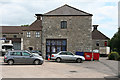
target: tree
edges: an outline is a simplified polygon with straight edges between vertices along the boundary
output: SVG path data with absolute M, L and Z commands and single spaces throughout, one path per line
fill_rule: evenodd
M 116 51 L 120 53 L 120 28 L 118 28 L 118 32 L 114 34 L 114 35 L 109 42 L 109 46 L 110 46 L 112 51 Z

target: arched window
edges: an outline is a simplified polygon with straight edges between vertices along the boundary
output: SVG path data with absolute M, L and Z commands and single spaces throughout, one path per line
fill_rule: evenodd
M 61 29 L 66 29 L 67 27 L 67 21 L 61 21 Z
M 96 41 L 96 46 L 99 46 L 99 41 Z

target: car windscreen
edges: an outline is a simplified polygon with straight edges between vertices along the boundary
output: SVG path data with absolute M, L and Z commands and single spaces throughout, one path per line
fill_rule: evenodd
M 2 49 L 8 50 L 12 50 L 13 48 L 13 46 L 7 46 L 9 45 L 5 46 L 2 46 Z

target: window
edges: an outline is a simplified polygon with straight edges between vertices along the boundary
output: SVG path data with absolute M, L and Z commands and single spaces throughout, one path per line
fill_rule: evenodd
M 3 37 L 6 37 L 6 35 L 3 35 Z
M 21 52 L 10 52 L 10 55 L 17 56 L 21 56 Z
M 47 39 L 46 42 L 46 51 L 47 53 L 46 54 L 54 53 L 52 54 L 56 53 L 55 54 L 61 51 L 66 51 L 67 49 L 67 40 L 65 39 Z
M 67 51 L 67 55 L 74 55 L 72 53 L 68 52 Z
M 30 38 L 31 37 L 31 33 L 29 32 L 27 32 L 27 37 Z
M 40 37 L 40 32 L 36 32 L 36 37 Z
M 13 35 L 14 38 L 17 38 L 17 35 Z
M 30 56 L 30 54 L 26 52 L 23 52 L 23 56 Z
M 67 21 L 61 21 L 61 29 L 66 29 L 67 27 Z
M 107 46 L 107 41 L 105 41 L 104 44 L 104 46 Z
M 4 45 L 3 47 L 2 45 L 2 49 L 5 49 Z
M 47 41 L 46 45 L 50 45 L 50 40 L 47 40 Z
M 66 52 L 62 52 L 62 53 L 59 54 L 61 55 L 67 55 Z
M 29 50 L 33 50 L 33 47 L 29 47 L 28 46 Z
M 99 41 L 96 41 L 96 46 L 99 46 Z

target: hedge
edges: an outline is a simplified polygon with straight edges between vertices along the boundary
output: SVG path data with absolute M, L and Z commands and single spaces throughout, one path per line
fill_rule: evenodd
M 112 52 L 108 55 L 108 59 L 111 60 L 120 60 L 120 57 L 118 53 L 116 52 Z

